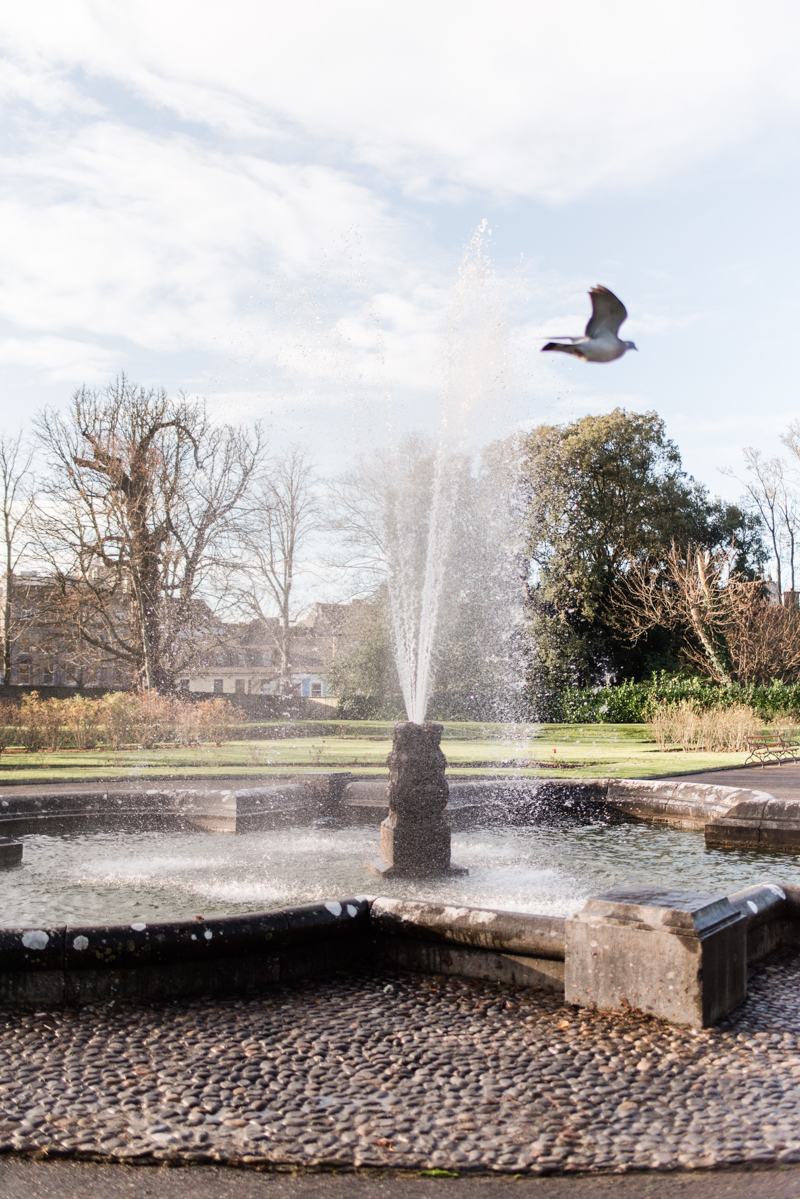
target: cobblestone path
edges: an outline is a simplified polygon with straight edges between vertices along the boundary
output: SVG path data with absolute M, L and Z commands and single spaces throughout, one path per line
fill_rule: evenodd
M 367 973 L 276 992 L 254 1002 L 207 1002 L 146 1007 L 102 1007 L 0 1015 L 0 1149 L 100 1156 L 110 1159 L 172 1159 L 519 1173 L 565 1171 L 690 1168 L 800 1160 L 800 960 L 777 957 L 751 975 L 749 1000 L 724 1026 L 696 1033 L 637 1016 L 613 1018 L 570 1008 L 551 996 L 461 980 Z

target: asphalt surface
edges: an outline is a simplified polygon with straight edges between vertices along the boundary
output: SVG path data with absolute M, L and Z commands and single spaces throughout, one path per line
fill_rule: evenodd
M 761 766 L 760 764 L 746 767 L 723 770 L 710 770 L 691 774 L 676 776 L 663 776 L 663 781 L 668 781 L 670 777 L 674 777 L 677 782 L 695 782 L 721 786 L 739 787 L 765 791 L 780 799 L 800 799 L 800 763 L 786 762 L 780 765 Z
M 789 1167 L 769 1170 L 668 1174 L 640 1174 L 511 1179 L 479 1178 L 460 1179 L 341 1174 L 312 1174 L 290 1175 L 208 1166 L 188 1168 L 160 1167 L 135 1167 L 69 1162 L 39 1162 L 0 1158 L 0 1194 L 3 1199 L 442 1199 L 504 1199 L 516 1196 L 525 1199 L 796 1199 L 800 1194 L 800 1167 Z

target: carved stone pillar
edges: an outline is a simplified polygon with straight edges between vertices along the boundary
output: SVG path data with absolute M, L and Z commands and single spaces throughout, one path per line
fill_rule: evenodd
M 381 862 L 368 864 L 370 869 L 385 876 L 408 877 L 466 873 L 465 869 L 452 865 L 450 858 L 450 827 L 444 813 L 450 791 L 445 777 L 446 759 L 440 747 L 443 725 L 431 722 L 422 723 L 400 722 L 394 726 L 393 747 L 387 761 L 390 772 L 388 790 L 389 816 L 381 823 L 380 842 Z

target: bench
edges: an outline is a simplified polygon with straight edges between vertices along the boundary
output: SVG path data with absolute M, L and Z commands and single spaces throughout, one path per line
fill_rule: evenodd
M 746 738 L 749 753 L 744 765 L 748 764 L 752 761 L 759 761 L 763 767 L 770 762 L 780 765 L 784 760 L 797 761 L 800 750 L 800 744 L 781 733 L 774 734 L 760 734 Z

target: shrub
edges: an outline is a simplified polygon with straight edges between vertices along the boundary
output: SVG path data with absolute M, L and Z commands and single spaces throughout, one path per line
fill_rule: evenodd
M 22 744 L 20 732 L 19 709 L 18 705 L 9 700 L 0 700 L 0 749 L 13 745 Z
M 0 748 L 19 743 L 31 750 L 52 752 L 67 745 L 79 750 L 86 750 L 106 742 L 114 751 L 132 743 L 146 750 L 164 742 L 176 742 L 186 746 L 209 740 L 218 745 L 236 734 L 246 721 L 246 714 L 226 700 L 219 698 L 205 701 L 193 702 L 150 692 L 137 693 L 113 692 L 96 699 L 74 696 L 68 699 L 41 699 L 37 691 L 24 695 L 18 707 L 10 701 L 0 701 Z
M 169 696 L 164 696 L 154 692 L 140 692 L 135 697 L 134 721 L 132 730 L 134 734 L 132 739 L 140 748 L 149 749 L 160 743 L 174 741 L 177 718 L 177 710 L 181 705 L 181 701 Z
M 62 701 L 55 700 L 45 701 L 58 706 L 63 729 L 71 741 L 73 747 L 78 750 L 87 750 L 96 746 L 101 737 L 101 727 L 100 723 L 101 711 L 97 701 L 77 695 Z
M 23 695 L 19 712 L 19 741 L 33 752 L 44 751 L 53 752 L 61 747 L 66 737 L 60 705 L 61 701 L 53 700 L 42 700 L 36 691 Z
M 137 695 L 121 692 L 112 692 L 95 701 L 100 709 L 99 720 L 105 735 L 105 739 L 113 750 L 117 750 L 133 741 L 136 730 Z
M 683 700 L 678 703 L 665 703 L 658 705 L 648 718 L 647 723 L 651 726 L 660 751 L 676 743 L 686 752 L 743 752 L 747 747 L 747 737 L 755 735 L 764 726 L 754 709 L 741 704 L 735 704 L 729 707 L 704 708 L 695 706 L 689 701 Z
M 197 702 L 191 705 L 192 709 L 191 717 L 198 741 L 212 741 L 216 746 L 231 738 L 237 726 L 246 722 L 246 716 L 241 710 L 223 699 L 217 699 Z

